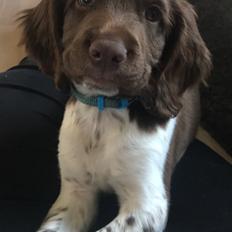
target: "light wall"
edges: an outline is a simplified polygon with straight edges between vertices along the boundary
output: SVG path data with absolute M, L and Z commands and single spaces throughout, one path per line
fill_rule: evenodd
M 21 34 L 20 30 L 17 26 L 19 23 L 15 22 L 17 15 L 21 10 L 35 6 L 41 0 L 0 0 L 0 72 L 5 70 L 10 67 L 16 64 L 25 56 L 25 52 L 23 47 L 19 47 L 18 44 L 20 40 Z

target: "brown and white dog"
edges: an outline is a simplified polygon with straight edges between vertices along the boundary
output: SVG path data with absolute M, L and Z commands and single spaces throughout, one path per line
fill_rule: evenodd
M 99 190 L 116 192 L 120 205 L 119 215 L 108 225 L 99 231 L 104 232 L 163 232 L 167 221 L 168 211 L 170 179 L 174 167 L 193 138 L 199 121 L 199 84 L 205 80 L 211 69 L 210 54 L 199 33 L 196 22 L 196 15 L 192 6 L 184 0 L 42 0 L 38 6 L 25 12 L 22 18 L 24 33 L 23 41 L 29 53 L 40 65 L 43 71 L 54 76 L 55 82 L 59 85 L 65 80 L 72 84 L 72 88 L 86 100 L 72 97 L 67 104 L 59 139 L 59 161 L 61 177 L 61 192 L 40 229 L 39 232 L 86 232 L 96 212 L 96 195 Z M 127 107 L 122 109 L 109 107 L 101 110 L 87 103 L 89 99 L 100 97 L 107 100 L 134 99 Z

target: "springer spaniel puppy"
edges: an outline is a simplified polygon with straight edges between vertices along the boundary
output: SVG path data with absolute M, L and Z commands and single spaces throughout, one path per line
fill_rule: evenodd
M 60 194 L 38 232 L 87 232 L 96 212 L 97 191 L 112 191 L 116 193 L 120 204 L 120 209 L 117 217 L 98 232 L 160 232 L 164 231 L 168 216 L 170 179 L 175 165 L 185 151 L 195 134 L 199 119 L 199 84 L 207 78 L 211 68 L 210 54 L 199 33 L 196 22 L 196 15 L 192 6 L 184 0 L 42 0 L 38 6 L 25 12 L 21 18 L 24 31 L 23 41 L 29 54 L 39 63 L 42 70 L 54 77 L 56 84 L 69 83 L 71 90 L 71 97 L 67 104 L 59 139 L 59 162 L 61 178 L 61 189 Z

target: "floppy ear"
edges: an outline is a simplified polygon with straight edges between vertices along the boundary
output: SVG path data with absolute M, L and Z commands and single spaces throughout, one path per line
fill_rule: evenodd
M 32 9 L 27 10 L 23 12 L 19 20 L 21 20 L 21 25 L 23 28 L 23 35 L 21 43 L 25 44 L 28 54 L 37 61 L 41 69 L 46 73 L 55 77 L 55 81 L 58 82 L 59 81 L 61 60 L 62 44 L 61 39 L 62 35 L 63 19 L 63 7 L 62 0 L 42 0 L 39 5 Z
M 155 112 L 166 118 L 168 118 L 176 116 L 182 107 L 181 102 L 181 95 L 189 88 L 198 82 L 205 81 L 211 70 L 211 56 L 199 32 L 196 21 L 196 14 L 191 4 L 190 4 L 185 1 L 171 1 L 171 17 L 170 19 L 171 23 L 169 32 L 166 38 L 166 44 L 160 61 L 158 70 L 154 67 L 154 75 L 151 82 L 153 96 L 155 93 Z M 159 74 L 157 77 L 157 70 Z

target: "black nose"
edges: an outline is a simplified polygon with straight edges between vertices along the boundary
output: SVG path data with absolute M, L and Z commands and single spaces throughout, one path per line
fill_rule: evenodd
M 94 64 L 103 66 L 106 68 L 110 68 L 113 66 L 118 65 L 124 62 L 127 58 L 127 50 L 125 46 L 122 41 L 113 40 L 105 39 L 98 39 L 94 41 L 93 41 L 89 49 L 89 54 L 90 58 Z

